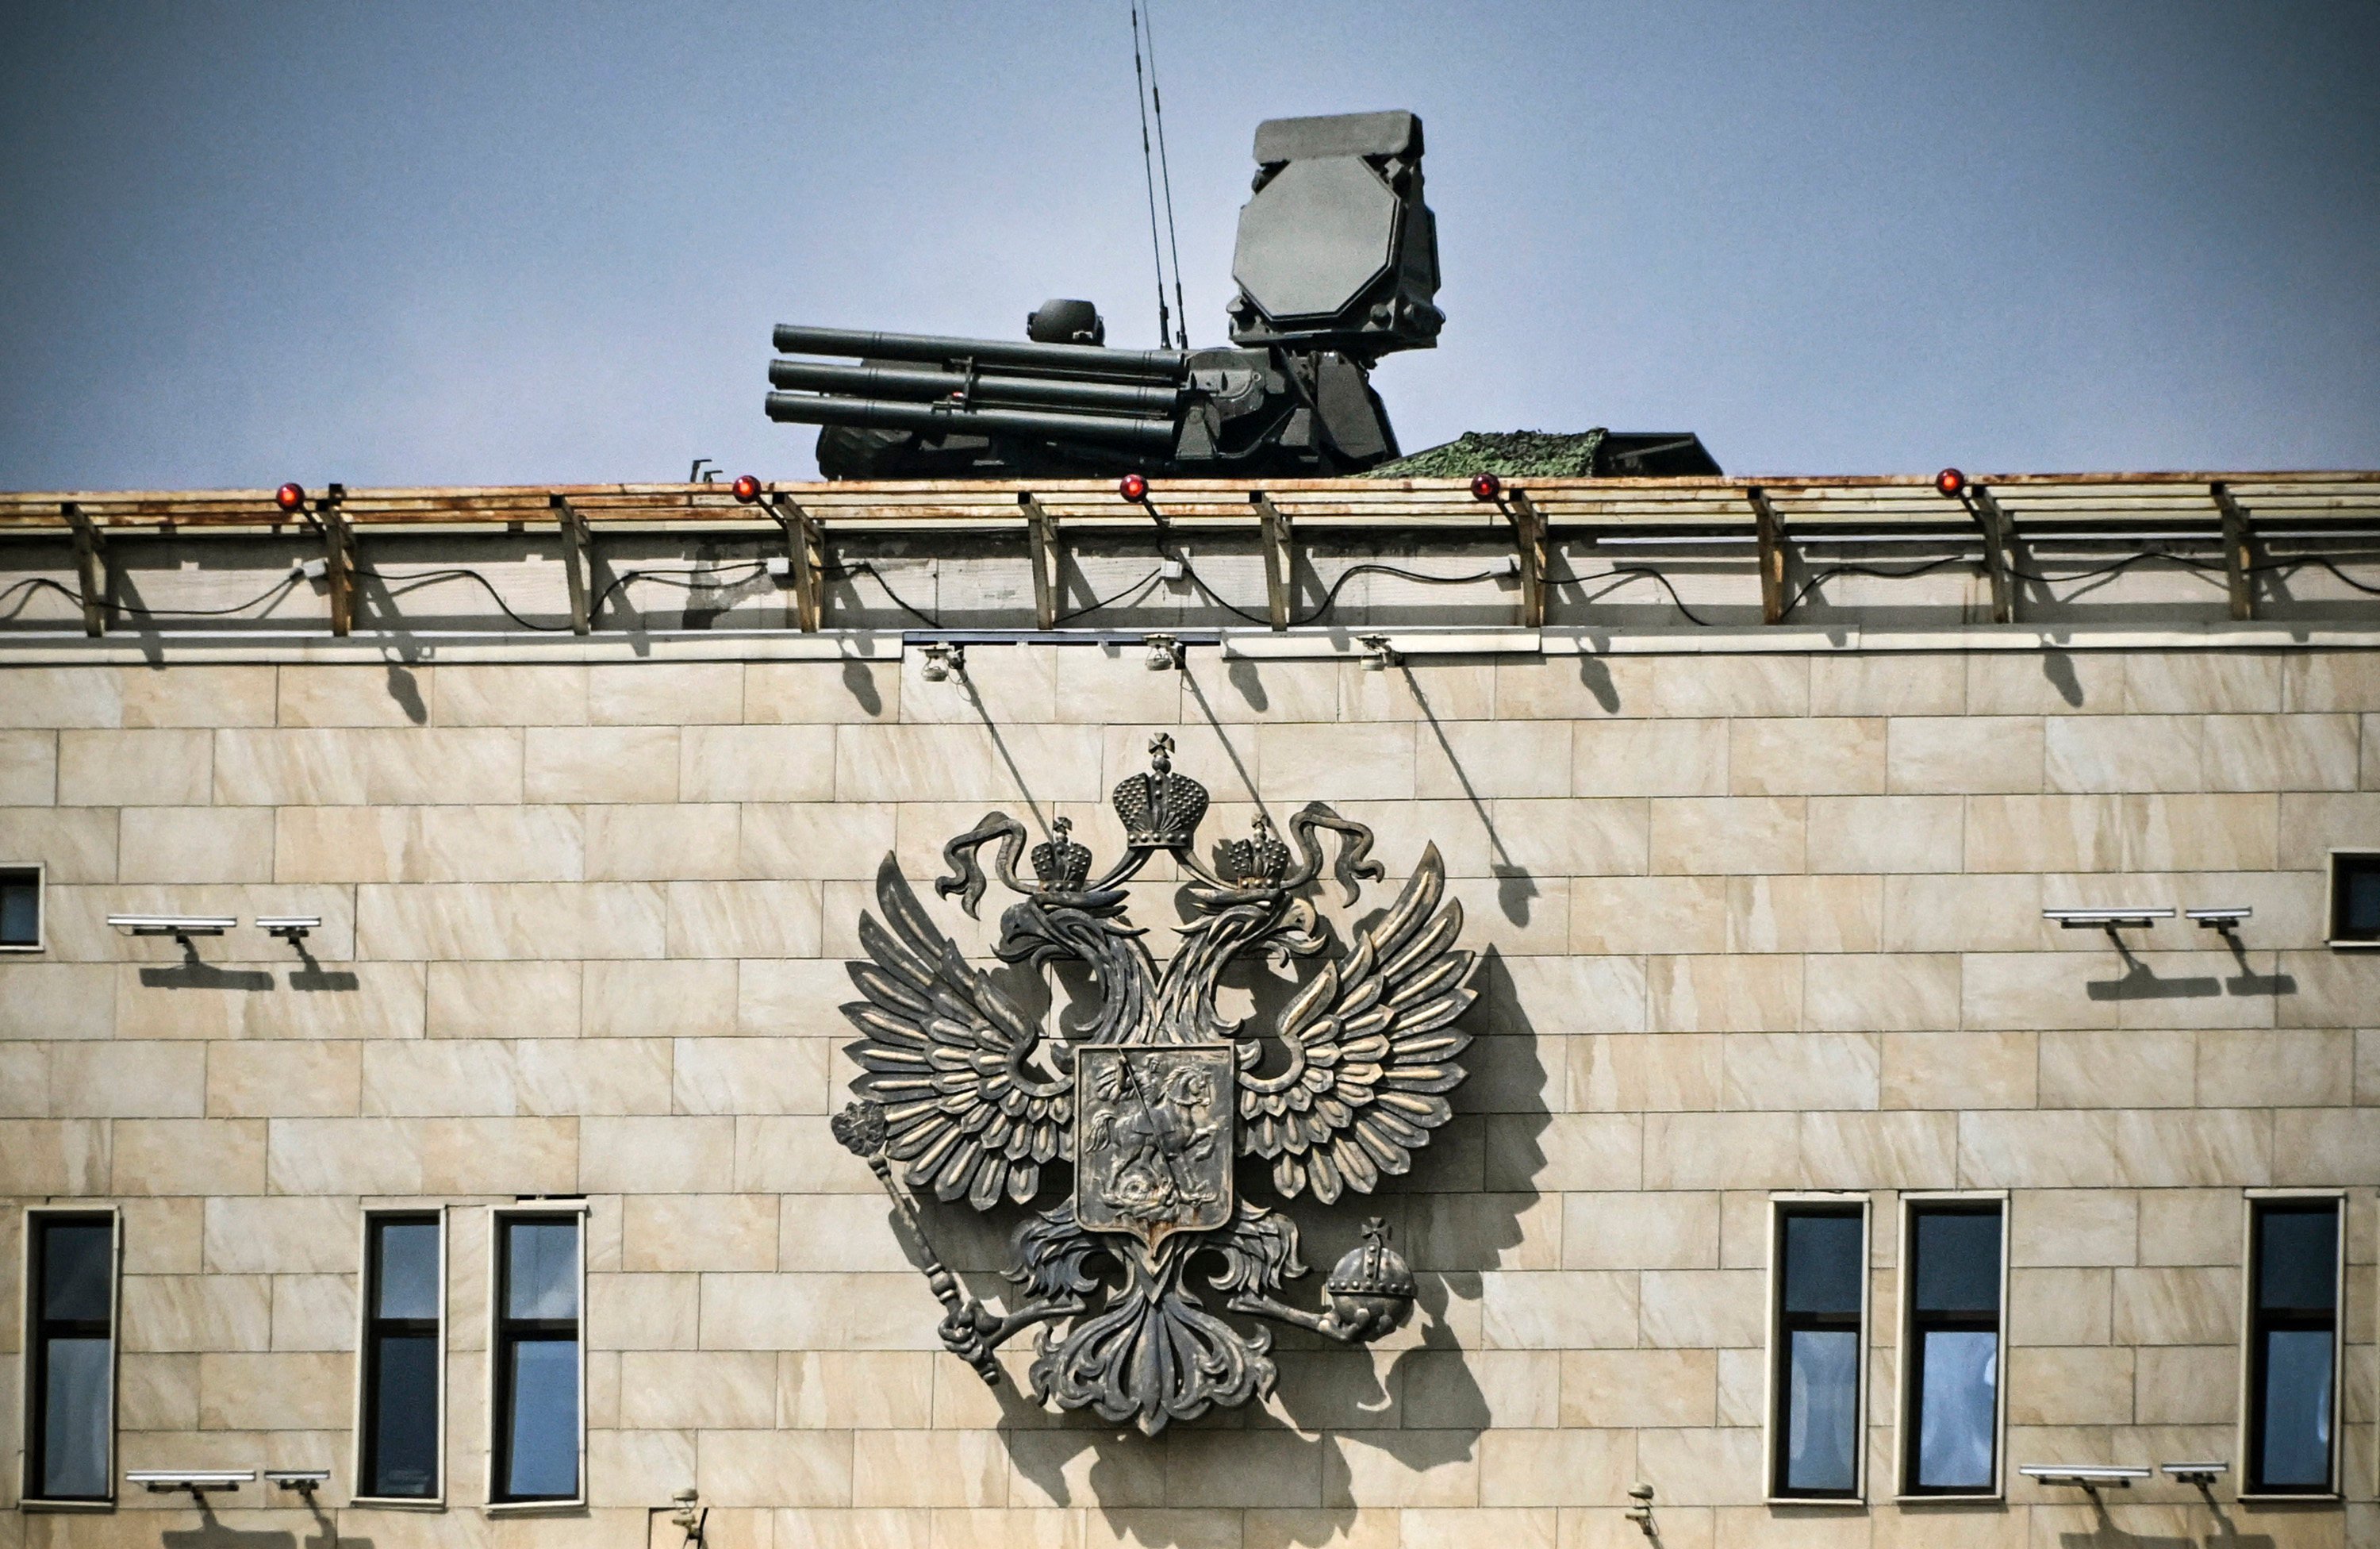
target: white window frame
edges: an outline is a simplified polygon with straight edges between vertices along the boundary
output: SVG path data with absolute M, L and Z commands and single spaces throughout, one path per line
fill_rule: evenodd
M 2348 1193 L 2344 1188 L 2251 1188 L 2243 1190 L 2239 1401 L 2235 1413 L 2234 1478 L 2240 1482 L 2239 1500 L 2251 1502 L 2324 1504 L 2344 1499 L 2346 1460 L 2341 1432 L 2346 1373 Z M 2329 1468 L 2332 1488 L 2329 1492 L 2252 1492 L 2246 1488 L 2251 1479 L 2249 1444 L 2255 1303 L 2254 1216 L 2258 1204 L 2295 1201 L 2333 1202 L 2338 1210 L 2333 1271 L 2334 1297 Z
M 429 1206 L 382 1205 L 366 1208 L 360 1214 L 357 1335 L 351 1477 L 358 1490 L 349 1500 L 351 1506 L 390 1509 L 443 1510 L 446 1504 L 449 1481 L 447 1421 L 451 1258 L 451 1226 L 448 1207 L 442 1203 Z M 424 1497 L 374 1496 L 359 1493 L 364 1481 L 367 1382 L 372 1285 L 371 1262 L 371 1227 L 377 1218 L 418 1218 L 426 1214 L 434 1217 L 438 1230 L 437 1442 L 438 1485 L 432 1495 Z
M 1873 1212 L 1871 1195 L 1863 1191 L 1772 1192 L 1768 1197 L 1767 1226 L 1767 1275 L 1762 1435 L 1765 1499 L 1768 1505 L 1810 1508 L 1864 1509 L 1867 1506 L 1870 1438 L 1869 1360 L 1872 1345 Z M 1781 1494 L 1777 1446 L 1778 1402 L 1777 1382 L 1781 1355 L 1779 1345 L 1783 1277 L 1779 1225 L 1785 1209 L 1796 1205 L 1856 1206 L 1860 1226 L 1860 1295 L 1855 1380 L 1854 1479 L 1849 1496 Z
M 2326 946 L 2335 951 L 2361 952 L 2380 950 L 2380 939 L 2340 939 L 2331 935 L 2337 922 L 2339 861 L 2342 857 L 2380 858 L 2380 845 L 2332 846 L 2326 852 L 2323 902 L 2323 922 Z M 2291 1497 L 2318 1499 L 2322 1497 Z
M 589 1201 L 567 1200 L 527 1201 L 490 1209 L 487 1270 L 487 1326 L 483 1417 L 484 1511 L 492 1515 L 527 1515 L 584 1511 L 588 1504 L 588 1394 L 589 1338 L 587 1288 L 588 1239 L 590 1218 Z M 501 1384 L 500 1366 L 504 1290 L 503 1226 L 509 1220 L 576 1216 L 577 1227 L 577 1324 L 578 1328 L 577 1472 L 577 1491 L 573 1498 L 507 1501 L 496 1499 L 498 1416 L 497 1397 Z
M 2005 1498 L 2008 1474 L 2007 1444 L 2011 1343 L 2009 1291 L 2012 1203 L 2009 1189 L 1902 1192 L 1897 1203 L 1896 1304 L 1896 1389 L 1892 1462 L 1897 1504 L 1928 1505 L 2000 1501 Z M 1910 1491 L 1907 1427 L 1913 1406 L 1911 1387 L 1913 1311 L 1911 1268 L 1914 1257 L 1912 1223 L 1917 1208 L 1925 1205 L 1998 1202 L 2000 1221 L 1999 1251 L 1998 1380 L 1995 1384 L 1994 1478 L 1989 1491 L 1954 1493 Z
M 0 860 L 0 872 L 32 872 L 35 893 L 35 940 L 29 944 L 0 944 L 0 954 L 18 955 L 33 955 L 46 952 L 47 907 L 46 891 L 46 862 L 39 860 Z
M 124 1219 L 120 1205 L 105 1201 L 61 1201 L 26 1207 L 22 1214 L 18 1283 L 21 1288 L 18 1402 L 21 1429 L 19 1451 L 19 1506 L 29 1512 L 111 1512 L 117 1508 L 116 1486 L 120 1425 L 120 1372 L 123 1345 L 121 1303 L 124 1254 Z M 111 1224 L 111 1262 L 109 1299 L 110 1355 L 108 1386 L 107 1494 L 99 1499 L 62 1499 L 36 1495 L 30 1471 L 35 1420 L 33 1381 L 39 1299 L 32 1275 L 35 1226 L 42 1217 L 106 1215 Z

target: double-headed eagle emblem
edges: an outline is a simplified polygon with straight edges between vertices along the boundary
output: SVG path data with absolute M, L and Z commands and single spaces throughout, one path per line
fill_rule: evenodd
M 1469 1037 L 1453 1025 L 1474 998 L 1460 903 L 1444 900 L 1443 864 L 1431 846 L 1395 902 L 1295 992 L 1269 1032 L 1220 1014 L 1218 981 L 1245 954 L 1281 963 L 1325 956 L 1333 937 L 1304 894 L 1321 877 L 1326 832 L 1336 835 L 1335 876 L 1354 904 L 1363 880 L 1381 878 L 1368 829 L 1312 802 L 1289 823 L 1293 849 L 1258 815 L 1252 836 L 1216 845 L 1209 864 L 1193 848 L 1208 793 L 1171 767 L 1172 738 L 1151 742 L 1151 768 L 1119 784 L 1111 799 L 1127 835 L 1125 855 L 1094 880 L 1092 854 L 1059 818 L 1039 845 L 1015 819 L 995 812 L 944 848 L 952 872 L 935 884 L 974 914 L 989 884 L 978 852 L 996 843 L 992 872 L 1021 900 L 1005 909 L 994 953 L 1007 964 L 1088 975 L 1087 1012 L 1039 1018 L 937 929 L 889 855 L 876 883 L 882 920 L 863 912 L 859 934 L 868 959 L 848 965 L 864 999 L 842 1007 L 858 1030 L 856 1101 L 833 1120 L 838 1140 L 868 1161 L 924 1250 L 929 1284 L 946 1307 L 941 1341 L 996 1384 L 995 1348 L 1039 1324 L 1030 1380 L 1036 1397 L 1156 1433 L 1167 1424 L 1272 1391 L 1269 1332 L 1243 1330 L 1208 1309 L 1189 1274 L 1228 1311 L 1288 1323 L 1347 1344 L 1378 1339 L 1410 1316 L 1415 1283 L 1377 1220 L 1327 1279 L 1321 1312 L 1280 1300 L 1286 1281 L 1304 1275 L 1294 1223 L 1237 1189 L 1266 1176 L 1279 1193 L 1331 1202 L 1407 1172 L 1433 1129 L 1446 1122 Z M 976 1208 L 1038 1207 L 1018 1230 L 1005 1311 L 971 1298 L 933 1255 L 895 1166 L 911 1192 Z M 1125 884 L 1160 850 L 1188 875 L 1181 947 L 1160 969 L 1126 913 Z M 1073 1184 L 1053 1201 L 1045 1172 L 1066 1165 Z

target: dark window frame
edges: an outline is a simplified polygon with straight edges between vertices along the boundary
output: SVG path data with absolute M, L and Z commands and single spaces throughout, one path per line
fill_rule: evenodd
M 1920 1502 L 1994 1500 L 2005 1497 L 2007 1471 L 2008 1351 L 2007 1322 L 2010 1201 L 2005 1192 L 1912 1193 L 1902 1197 L 1900 1214 L 1899 1278 L 1900 1368 L 1896 1464 L 1899 1499 Z M 1920 1484 L 1918 1475 L 1923 1438 L 1924 1335 L 1935 1332 L 1989 1332 L 1995 1336 L 1991 1479 L 1985 1486 Z M 1993 1215 L 1998 1222 L 1998 1260 L 1995 1307 L 1988 1317 L 1971 1311 L 1921 1314 L 1916 1306 L 1918 1217 L 1928 1214 Z
M 363 1212 L 361 1270 L 358 1282 L 358 1331 L 354 1474 L 357 1490 L 354 1504 L 426 1508 L 443 1506 L 446 1487 L 447 1295 L 450 1238 L 444 1207 L 373 1209 Z M 420 1336 L 431 1336 L 437 1355 L 435 1478 L 431 1491 L 417 1496 L 364 1494 L 364 1487 L 375 1478 L 377 1431 L 375 1421 L 381 1377 L 381 1339 Z M 438 1311 L 433 1319 L 385 1319 L 377 1314 L 380 1268 L 376 1227 L 390 1225 L 434 1225 L 438 1234 Z
M 2240 1497 L 2252 1500 L 2318 1501 L 2340 1498 L 2343 1486 L 2342 1396 L 2344 1355 L 2346 1200 L 2342 1191 L 2251 1190 L 2246 1199 L 2247 1214 L 2243 1262 L 2243 1339 L 2238 1458 Z M 2261 1479 L 2259 1471 L 2266 1418 L 2265 1411 L 2265 1332 L 2318 1331 L 2330 1335 L 2329 1432 L 2325 1481 L 2319 1486 L 2273 1485 Z M 2268 1214 L 2308 1212 L 2324 1209 L 2333 1216 L 2333 1258 L 2330 1270 L 2331 1305 L 2325 1315 L 2314 1315 L 2301 1308 L 2271 1312 L 2260 1306 L 2264 1220 Z
M 24 1212 L 22 1281 L 23 1345 L 21 1504 L 33 1508 L 103 1510 L 115 1506 L 115 1476 L 119 1446 L 123 1225 L 121 1212 L 114 1206 L 31 1206 Z M 52 1337 L 91 1337 L 95 1333 L 108 1339 L 106 1453 L 103 1491 L 94 1495 L 51 1495 L 42 1490 L 45 1430 L 42 1421 L 48 1393 L 47 1340 Z M 42 1309 L 43 1234 L 50 1225 L 90 1225 L 104 1223 L 109 1230 L 108 1314 L 103 1326 L 93 1328 L 88 1320 L 50 1320 Z
M 587 1502 L 587 1354 L 585 1335 L 588 1209 L 577 1203 L 530 1204 L 492 1211 L 490 1274 L 491 1305 L 488 1501 L 492 1509 L 516 1511 L 552 1510 L 582 1507 Z M 568 1495 L 515 1495 L 504 1488 L 513 1457 L 511 1352 L 521 1343 L 565 1340 L 577 1346 L 574 1493 Z M 508 1313 L 511 1273 L 506 1228 L 515 1224 L 567 1222 L 575 1230 L 576 1317 L 567 1320 L 512 1318 Z
M 34 927 L 30 941 L 0 941 L 0 954 L 31 955 L 46 952 L 46 863 L 42 861 L 0 861 L 0 883 L 30 881 L 34 901 Z
M 2380 850 L 2367 847 L 2332 848 L 2327 856 L 2325 908 L 2326 945 L 2335 949 L 2380 950 L 2380 929 L 2368 933 L 2350 933 L 2346 923 L 2346 880 L 2350 873 L 2380 871 Z
M 1799 1193 L 1770 1196 L 1769 1232 L 1767 1402 L 1765 1409 L 1767 1494 L 1771 1502 L 1802 1505 L 1864 1506 L 1867 1482 L 1868 1372 L 1872 1228 L 1869 1199 L 1864 1195 Z M 1852 1486 L 1843 1490 L 1792 1489 L 1786 1484 L 1790 1429 L 1785 1409 L 1790 1400 L 1791 1334 L 1804 1330 L 1847 1330 L 1855 1336 L 1854 1409 Z M 1859 1307 L 1855 1313 L 1789 1313 L 1786 1310 L 1786 1219 L 1793 1215 L 1858 1220 L 1859 1226 Z

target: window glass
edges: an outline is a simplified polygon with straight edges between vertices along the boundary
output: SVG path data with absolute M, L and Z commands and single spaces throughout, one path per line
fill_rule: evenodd
M 31 1249 L 34 1266 L 28 1418 L 34 1429 L 28 1440 L 28 1482 L 37 1496 L 48 1499 L 105 1499 L 110 1494 L 114 1395 L 113 1290 L 115 1227 L 112 1218 L 31 1217 Z
M 1916 1484 L 1925 1489 L 1985 1492 L 1993 1486 L 1998 1339 L 1994 1332 L 1937 1330 L 1921 1335 L 1922 1347 Z
M 1864 1213 L 1858 1206 L 1790 1201 L 1778 1205 L 1773 1352 L 1771 1494 L 1788 1496 L 1850 1497 L 1858 1492 L 1861 1415 L 1862 1287 L 1865 1274 Z
M 112 1341 L 105 1338 L 58 1337 L 44 1340 L 41 1494 L 45 1497 L 62 1499 L 103 1497 L 108 1494 Z
M 40 892 L 36 872 L 16 871 L 0 872 L 0 945 L 35 945 L 39 941 L 39 912 Z
M 2380 939 L 2380 854 L 2338 854 L 2333 859 L 2332 936 L 2336 939 L 2364 941 Z
M 2331 1441 L 2333 1336 L 2326 1330 L 2275 1330 L 2266 1336 L 2262 1390 L 2265 1414 L 2258 1473 L 2265 1487 L 2322 1489 L 2328 1485 Z
M 511 1350 L 509 1424 L 510 1455 L 504 1492 L 515 1498 L 571 1497 L 577 1494 L 578 1354 L 576 1339 L 535 1339 L 517 1342 Z
M 392 1221 L 377 1225 L 379 1252 L 376 1316 L 390 1319 L 435 1319 L 439 1314 L 440 1245 L 441 1228 L 435 1221 Z
M 1999 1216 L 1998 1211 L 1923 1211 L 1916 1215 L 1914 1305 L 1922 1311 L 1943 1313 L 1996 1311 L 1999 1287 Z
M 414 1498 L 435 1496 L 438 1481 L 439 1341 L 435 1336 L 386 1336 L 378 1341 L 372 1400 L 369 1417 L 373 1429 L 366 1494 L 380 1497 Z
M 1998 1202 L 1925 1201 L 1910 1209 L 1907 1233 L 1909 1307 L 1906 1316 L 1902 1486 L 1910 1494 L 1981 1494 L 1993 1493 L 1998 1486 L 1999 1376 L 2003 1213 Z
M 574 1319 L 577 1312 L 577 1223 L 569 1221 L 519 1221 L 508 1223 L 507 1317 L 518 1320 Z
M 2315 1209 L 2276 1207 L 2263 1211 L 2258 1286 L 2259 1303 L 2267 1310 L 2328 1311 L 2336 1305 L 2337 1234 L 2335 1211 L 2326 1204 Z
M 2254 1298 L 2250 1315 L 2246 1487 L 2252 1493 L 2329 1494 L 2335 1487 L 2335 1417 L 2338 1400 L 2338 1261 L 2339 1209 L 2337 1200 L 2276 1200 L 2253 1203 L 2251 1238 Z
M 1863 1266 L 1860 1249 L 1863 1224 L 1856 1214 L 1820 1214 L 1797 1213 L 1785 1215 L 1781 1223 L 1785 1244 L 1784 1310 L 1789 1312 L 1858 1312 L 1860 1306 Z

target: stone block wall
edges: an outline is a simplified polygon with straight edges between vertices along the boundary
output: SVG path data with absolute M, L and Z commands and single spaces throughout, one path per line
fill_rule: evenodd
M 0 963 L 0 1343 L 20 1346 L 19 1206 L 92 1198 L 124 1209 L 120 1467 L 330 1467 L 322 1509 L 342 1544 L 677 1544 L 652 1509 L 698 1485 L 715 1549 L 1585 1549 L 1645 1542 L 1621 1515 L 1633 1481 L 1652 1483 L 1662 1546 L 1998 1544 L 2375 1542 L 2374 1186 L 2380 1186 L 2380 958 L 2326 948 L 2322 872 L 2330 846 L 2380 843 L 2380 654 L 2308 649 L 1460 656 L 1374 672 L 1352 661 L 1192 657 L 1186 673 L 1149 672 L 1137 647 L 970 645 L 965 678 L 933 683 L 906 659 L 572 661 L 528 643 L 491 665 L 315 664 L 0 666 L 0 860 L 47 863 L 48 950 Z M 1104 797 L 1162 729 L 1216 800 L 1205 841 L 1319 799 L 1374 828 L 1394 881 L 1435 841 L 1485 960 L 1458 1117 L 1378 1205 L 1423 1282 L 1415 1324 L 1372 1352 L 1283 1336 L 1276 1397 L 1144 1441 L 990 1390 L 934 1340 L 939 1310 L 904 1253 L 875 1181 L 827 1133 L 846 1080 L 844 961 L 887 850 L 920 885 L 988 809 L 1067 815 L 1103 859 L 1122 843 Z M 2005 1506 L 1899 1509 L 1891 1501 L 1900 1191 L 2010 1191 L 2009 1463 L 2232 1457 L 2240 1339 L 2242 1189 L 2291 1184 L 2348 1189 L 2345 1506 L 2221 1506 L 2155 1482 L 2106 1508 L 2013 1478 Z M 1861 1190 L 1874 1200 L 1869 1505 L 1819 1509 L 1762 1504 L 1767 1221 L 1773 1190 Z M 486 1516 L 487 1207 L 537 1193 L 589 1196 L 589 1509 L 558 1518 Z M 433 1513 L 349 1508 L 359 1210 L 418 1201 L 452 1205 L 448 1507 Z M 251 1487 L 208 1523 L 171 1498 L 128 1494 L 111 1515 L 0 1514 L 0 1545 L 280 1549 L 329 1535 Z M 247 926 L 194 949 L 111 933 L 105 915 L 134 910 L 322 916 L 299 951 Z M 2129 940 L 2054 927 L 2044 907 L 2252 905 L 2236 947 L 2175 921 Z M 978 1295 L 998 1294 L 1008 1225 L 944 1207 L 929 1227 Z M 1335 1259 L 1367 1206 L 1296 1207 L 1310 1261 Z M 1160 866 L 1135 885 L 1135 917 L 1168 953 L 1173 887 Z M 18 1448 L 15 1360 L 0 1378 L 0 1449 Z M 988 930 L 942 903 L 937 921 L 977 952 Z

